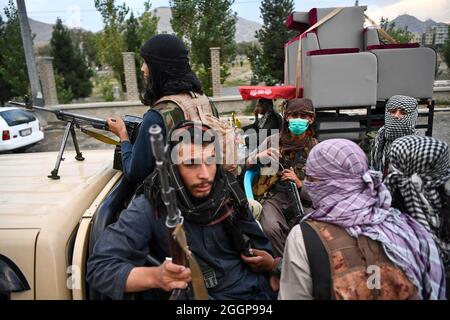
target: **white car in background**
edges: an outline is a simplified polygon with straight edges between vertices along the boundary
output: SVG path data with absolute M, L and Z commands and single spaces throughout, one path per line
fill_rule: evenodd
M 0 152 L 6 151 L 17 150 L 17 149 L 22 150 L 44 139 L 44 134 L 40 127 L 39 121 L 33 113 L 23 109 L 15 107 L 2 107 L 0 110 Z

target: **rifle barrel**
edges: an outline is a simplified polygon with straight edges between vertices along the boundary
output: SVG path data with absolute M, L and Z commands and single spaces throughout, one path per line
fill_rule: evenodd
M 31 110 L 38 110 L 47 112 L 52 113 L 60 120 L 65 121 L 70 121 L 87 124 L 91 125 L 97 129 L 108 130 L 108 126 L 105 119 L 97 118 L 75 113 L 62 111 L 58 109 L 52 109 L 43 107 L 28 105 L 28 104 L 11 101 L 7 103 L 14 105 L 22 107 Z
M 161 197 L 167 209 L 167 213 L 166 226 L 170 229 L 183 222 L 183 218 L 176 204 L 177 201 L 174 188 L 170 185 L 169 178 L 168 166 L 167 162 L 170 155 L 167 155 L 161 127 L 157 125 L 152 125 L 149 130 L 150 139 L 153 155 L 155 159 L 156 170 L 158 171 L 160 184 L 161 184 Z

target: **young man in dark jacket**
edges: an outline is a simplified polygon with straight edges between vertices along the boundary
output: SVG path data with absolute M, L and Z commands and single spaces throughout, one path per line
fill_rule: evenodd
M 191 137 L 170 144 L 169 154 L 173 154 L 169 168 L 169 182 L 176 189 L 177 203 L 183 217 L 189 249 L 199 263 L 210 299 L 273 299 L 274 295 L 269 283 L 269 277 L 275 265 L 270 244 L 250 213 L 245 196 L 232 175 L 224 170 L 214 159 L 215 149 L 203 144 L 196 144 L 199 131 L 201 141 L 212 140 L 203 136 L 209 132 L 207 127 L 191 122 L 182 122 L 172 131 L 177 137 Z M 165 225 L 167 214 L 161 200 L 158 172 L 154 172 L 145 182 L 144 194 L 136 197 L 125 211 L 121 213 L 118 221 L 107 228 L 95 245 L 93 254 L 89 259 L 87 269 L 87 280 L 94 289 L 114 299 L 123 299 L 125 293 L 142 292 L 152 289 L 161 289 L 168 292 L 174 289 L 185 289 L 191 281 L 191 269 L 173 263 L 165 258 L 170 256 L 167 229 Z M 236 236 L 242 239 L 249 239 L 253 256 L 244 256 L 242 248 L 237 246 Z M 145 266 L 146 258 L 149 253 L 163 264 L 156 267 Z

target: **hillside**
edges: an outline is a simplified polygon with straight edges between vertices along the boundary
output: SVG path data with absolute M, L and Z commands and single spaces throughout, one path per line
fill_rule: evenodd
M 258 23 L 244 19 L 245 18 L 238 17 L 236 24 L 236 30 L 235 39 L 237 43 L 255 41 L 255 32 L 261 28 L 261 25 Z M 160 7 L 153 10 L 154 14 L 159 18 L 158 29 L 158 33 L 174 33 L 170 23 L 170 20 L 172 16 L 170 7 Z
M 237 43 L 255 41 L 255 33 L 261 26 L 260 24 L 238 17 L 236 25 L 236 36 L 235 38 Z M 48 44 L 51 38 L 53 28 L 53 24 L 43 23 L 29 18 L 30 25 L 32 33 L 36 35 L 34 42 L 35 46 L 39 47 Z M 154 9 L 154 14 L 159 17 L 158 28 L 158 33 L 173 33 L 173 31 L 170 23 L 171 15 L 171 11 L 169 7 L 161 7 Z
M 425 21 L 422 21 L 413 16 L 405 14 L 404 15 L 398 16 L 396 19 L 392 20 L 395 24 L 396 29 L 397 28 L 403 28 L 407 27 L 409 31 L 418 33 L 422 33 L 426 32 L 426 30 L 432 26 L 439 24 L 442 24 L 429 19 Z

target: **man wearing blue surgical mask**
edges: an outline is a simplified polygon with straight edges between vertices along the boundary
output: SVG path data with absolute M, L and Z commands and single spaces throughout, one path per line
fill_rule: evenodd
M 294 182 L 302 197 L 303 205 L 307 212 L 310 205 L 307 195 L 302 189 L 305 176 L 306 161 L 310 151 L 318 142 L 314 137 L 314 133 L 311 127 L 315 117 L 315 110 L 310 99 L 295 99 L 287 101 L 283 115 L 283 121 L 281 133 L 267 138 L 260 146 L 258 154 L 251 154 L 246 163 L 256 163 L 258 159 L 262 163 L 268 163 L 268 158 L 279 158 L 279 170 L 275 175 L 273 171 L 267 175 L 262 165 L 259 177 L 253 185 L 254 196 L 261 202 L 263 208 L 260 221 L 264 231 L 271 241 L 276 256 L 282 256 L 286 238 L 291 228 L 299 222 L 298 213 L 296 211 L 295 200 L 292 196 L 292 192 L 287 181 Z M 280 142 L 278 148 L 272 146 L 275 140 Z

